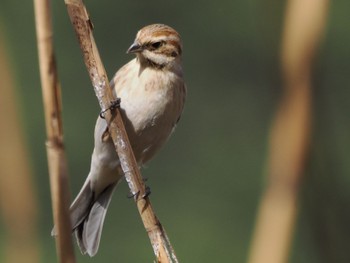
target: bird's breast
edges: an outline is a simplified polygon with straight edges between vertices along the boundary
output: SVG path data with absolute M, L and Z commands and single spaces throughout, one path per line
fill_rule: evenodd
M 177 120 L 181 114 L 182 108 L 181 104 L 183 100 L 179 86 L 183 84 L 181 79 L 173 73 L 168 73 L 161 71 L 144 69 L 140 75 L 139 72 L 129 72 L 130 78 L 126 77 L 124 81 L 120 77 L 119 83 L 115 83 L 115 90 L 117 94 L 121 99 L 121 108 L 128 135 L 132 145 L 136 158 L 142 162 L 146 161 L 153 156 L 156 151 L 167 139 L 171 133 Z

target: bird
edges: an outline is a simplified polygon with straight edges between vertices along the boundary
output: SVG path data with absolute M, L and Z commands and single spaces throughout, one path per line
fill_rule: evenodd
M 134 41 L 126 52 L 137 56 L 119 69 L 111 81 L 110 85 L 115 96 L 120 98 L 120 111 L 137 163 L 141 167 L 153 157 L 167 141 L 180 119 L 185 104 L 186 90 L 182 67 L 182 42 L 179 33 L 171 27 L 163 24 L 151 24 L 140 29 L 137 33 Z M 90 171 L 79 193 L 70 206 L 70 215 L 72 230 L 75 234 L 76 240 L 82 254 L 87 254 L 91 257 L 95 256 L 99 247 L 105 216 L 113 194 L 124 175 L 113 143 L 109 134 L 106 121 L 99 115 L 96 122 L 94 133 L 94 148 L 91 159 Z

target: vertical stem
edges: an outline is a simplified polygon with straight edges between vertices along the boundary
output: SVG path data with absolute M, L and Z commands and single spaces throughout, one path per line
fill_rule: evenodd
M 50 5 L 48 0 L 34 0 L 36 24 L 40 71 L 46 123 L 47 140 L 46 144 L 49 170 L 54 222 L 57 231 L 56 246 L 59 262 L 66 263 L 74 263 L 75 261 L 71 235 L 71 227 L 69 215 L 69 201 L 70 197 L 68 183 L 68 177 L 66 161 L 64 151 L 62 126 L 61 105 L 60 86 L 58 80 L 52 40 L 52 31 Z
M 33 182 L 33 178 L 27 146 L 23 135 L 24 133 L 18 108 L 19 104 L 18 96 L 15 95 L 16 87 L 12 73 L 12 68 L 9 62 L 7 51 L 4 43 L 6 38 L 0 25 L 0 113 L 0 122 L 3 126 L 0 130 L 0 212 L 5 227 L 2 235 L 5 239 L 4 262 L 9 263 L 25 262 L 30 263 L 35 263 L 39 262 L 39 251 L 37 217 L 38 210 L 37 203 L 36 188 Z
M 311 130 L 312 78 L 312 64 L 324 27 L 328 4 L 328 0 L 288 0 L 285 19 L 285 25 L 282 42 L 281 63 L 284 92 L 270 132 L 270 146 L 268 164 L 268 183 L 262 198 L 259 211 L 249 259 L 249 263 L 267 262 L 272 263 L 278 263 L 287 262 L 297 213 L 297 203 L 298 195 L 307 155 Z

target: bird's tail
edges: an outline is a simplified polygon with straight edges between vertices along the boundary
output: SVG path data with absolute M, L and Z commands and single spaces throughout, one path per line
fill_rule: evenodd
M 90 186 L 90 182 L 87 181 L 70 207 L 70 213 L 72 229 L 75 233 L 76 239 L 82 254 L 87 254 L 91 257 L 97 254 L 99 246 L 103 225 L 106 213 L 114 191 L 118 183 L 115 183 L 110 185 L 101 193 L 96 197 Z M 51 235 L 56 235 L 54 227 Z

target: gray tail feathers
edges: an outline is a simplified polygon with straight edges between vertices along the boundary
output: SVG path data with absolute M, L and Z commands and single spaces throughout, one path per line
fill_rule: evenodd
M 70 207 L 70 212 L 72 229 L 75 233 L 76 239 L 82 254 L 87 254 L 91 257 L 97 254 L 99 246 L 103 225 L 106 213 L 114 191 L 118 183 L 110 184 L 102 193 L 95 197 L 88 181 L 82 189 Z M 54 236 L 55 232 L 55 228 L 52 233 Z

